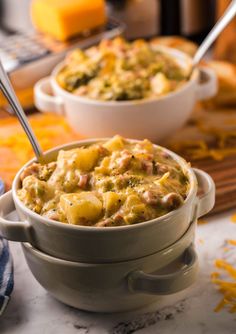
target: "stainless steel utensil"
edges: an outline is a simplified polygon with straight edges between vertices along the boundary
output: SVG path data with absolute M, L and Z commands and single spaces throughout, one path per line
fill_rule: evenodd
M 0 88 L 2 92 L 8 101 L 10 105 L 14 111 L 29 140 L 32 146 L 36 156 L 38 160 L 42 161 L 43 159 L 43 154 L 38 141 L 30 125 L 17 97 L 5 71 L 0 61 Z
M 230 22 L 234 17 L 236 14 L 236 0 L 232 0 L 232 1 L 222 16 L 216 23 L 199 47 L 193 58 L 193 65 L 192 70 L 196 67 L 206 52 L 219 35 Z

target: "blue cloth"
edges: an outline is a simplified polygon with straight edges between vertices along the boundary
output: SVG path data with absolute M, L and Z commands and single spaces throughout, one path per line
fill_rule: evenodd
M 11 293 L 12 292 L 14 283 L 13 278 L 13 263 L 11 255 L 9 251 L 9 248 L 7 240 L 6 240 L 1 237 L 0 238 L 0 315 L 2 314 L 9 301 Z
M 11 292 L 12 292 L 14 283 L 13 278 L 13 263 L 11 255 L 9 249 L 8 242 L 0 236 L 0 315 L 2 314 L 7 305 L 10 298 Z M 4 191 L 4 185 L 2 181 L 0 179 L 0 195 L 2 195 Z
M 0 179 L 0 195 L 2 195 L 3 194 L 5 189 L 3 181 Z

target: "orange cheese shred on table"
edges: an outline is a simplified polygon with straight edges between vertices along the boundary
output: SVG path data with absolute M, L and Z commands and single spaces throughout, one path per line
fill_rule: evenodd
M 220 161 L 227 157 L 231 156 L 236 154 L 236 147 L 226 147 L 226 143 L 222 144 L 222 142 L 215 147 L 214 148 L 210 148 L 207 144 L 207 143 L 201 140 L 195 140 L 197 141 L 189 142 L 190 141 L 177 142 L 170 145 L 170 149 L 171 149 L 180 154 L 182 154 L 186 155 L 193 161 L 209 158 L 210 158 L 216 161 Z M 231 134 L 228 134 L 225 139 L 231 138 Z
M 231 217 L 231 221 L 232 223 L 236 223 L 236 214 L 233 214 Z
M 34 157 L 34 153 L 28 139 L 23 131 L 16 118 L 12 117 L 0 120 L 0 176 L 4 181 L 8 190 L 10 187 L 14 177 L 18 170 L 29 160 Z M 29 118 L 30 123 L 38 139 L 41 146 L 44 151 L 59 145 L 81 139 L 81 135 L 75 134 L 63 117 L 53 115 L 45 113 L 47 114 L 40 114 L 34 115 Z
M 228 242 L 228 244 L 236 246 L 236 240 L 233 240 L 229 239 Z
M 199 226 L 200 225 L 203 225 L 208 223 L 207 220 L 200 219 L 199 218 L 197 222 Z
M 213 127 L 206 125 L 204 121 L 199 120 L 195 120 L 195 126 L 202 135 L 208 136 L 208 142 L 204 139 L 180 140 L 174 140 L 169 142 L 169 148 L 178 153 L 188 158 L 189 160 L 194 161 L 210 158 L 216 161 L 221 161 L 226 158 L 230 156 L 236 155 L 236 147 L 235 143 L 236 137 L 236 128 L 228 130 L 220 127 L 220 125 L 217 127 Z
M 217 306 L 216 305 L 215 312 L 221 311 L 220 310 L 225 307 L 228 308 L 231 313 L 235 313 L 236 311 L 236 268 L 234 268 L 231 264 L 226 261 L 221 259 L 216 259 L 215 264 L 216 268 L 221 270 L 221 273 L 217 272 L 212 273 L 211 275 L 211 279 L 212 283 L 216 284 L 219 290 L 223 295 L 222 299 Z M 221 278 L 222 274 L 222 272 L 223 272 L 229 276 L 232 280 L 232 281 L 227 280 Z M 236 246 L 236 240 L 228 240 L 227 243 L 232 246 Z

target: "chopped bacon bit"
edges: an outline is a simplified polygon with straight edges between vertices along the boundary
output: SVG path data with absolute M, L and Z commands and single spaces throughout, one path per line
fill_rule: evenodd
M 101 156 L 105 156 L 109 154 L 109 150 L 104 147 L 105 146 L 99 145 L 98 150 L 98 151 Z
M 99 227 L 103 227 L 110 226 L 112 225 L 112 221 L 109 217 L 108 219 L 106 219 L 95 224 L 95 226 Z
M 113 217 L 115 223 L 118 224 L 123 223 L 124 220 L 122 215 L 120 213 L 116 213 Z
M 179 207 L 182 203 L 182 199 L 180 195 L 176 193 L 172 192 L 174 193 L 170 193 L 165 196 L 162 200 L 165 205 L 166 205 L 168 209 L 175 209 Z
M 59 221 L 60 219 L 58 213 L 52 210 L 50 211 L 46 214 L 46 216 L 47 218 L 52 220 Z
M 119 160 L 119 170 L 123 170 L 121 171 L 128 169 L 129 166 L 132 158 L 132 155 L 128 152 L 129 153 L 128 155 L 125 151 L 123 155 Z
M 145 191 L 143 195 L 143 198 L 146 203 L 152 205 L 156 205 L 161 203 L 161 200 L 157 193 L 156 193 L 152 191 L 148 190 L 149 191 Z
M 123 158 L 124 157 L 128 157 L 132 158 L 132 153 L 126 149 L 122 151 L 121 157 Z
M 78 186 L 83 189 L 85 189 L 87 187 L 89 179 L 89 174 L 82 174 L 84 175 L 80 175 Z
M 154 156 L 153 154 L 146 154 L 146 159 L 148 160 L 152 160 L 153 162 Z
M 82 96 L 80 95 L 86 95 L 88 92 L 88 87 L 86 86 L 81 86 L 73 93 L 76 95 Z
M 152 161 L 147 160 L 143 160 L 142 163 L 142 168 L 147 174 L 148 175 L 153 175 L 153 165 Z

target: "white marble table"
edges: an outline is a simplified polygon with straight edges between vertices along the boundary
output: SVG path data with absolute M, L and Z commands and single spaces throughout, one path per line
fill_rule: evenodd
M 234 257 L 236 263 L 236 252 L 224 252 L 225 240 L 231 238 L 236 238 L 236 224 L 230 222 L 231 211 L 226 214 L 208 219 L 208 223 L 198 227 L 196 240 L 200 261 L 200 273 L 197 283 L 186 291 L 164 298 L 161 304 L 155 304 L 148 308 L 131 313 L 109 315 L 88 313 L 77 310 L 62 304 L 49 295 L 36 281 L 28 269 L 19 244 L 15 243 L 10 244 L 14 259 L 15 273 L 15 286 L 10 303 L 0 321 L 0 334 L 86 334 L 129 334 L 133 333 L 164 334 L 212 334 L 231 334 L 236 333 L 236 314 L 231 314 L 224 310 L 218 313 L 213 311 L 221 296 L 210 282 L 210 274 L 214 269 L 214 259 L 229 256 Z

